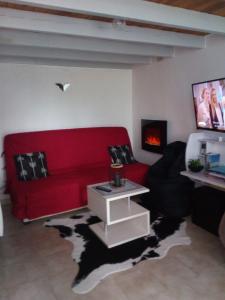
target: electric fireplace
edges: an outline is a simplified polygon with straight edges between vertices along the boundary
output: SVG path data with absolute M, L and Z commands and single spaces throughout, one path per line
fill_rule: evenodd
M 142 134 L 142 149 L 152 152 L 157 153 L 163 153 L 164 148 L 167 144 L 167 121 L 151 120 L 141 120 Z

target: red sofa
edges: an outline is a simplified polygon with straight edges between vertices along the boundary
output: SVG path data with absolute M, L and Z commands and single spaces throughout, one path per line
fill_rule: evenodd
M 86 187 L 87 185 L 108 180 L 109 176 L 109 167 L 111 160 L 108 151 L 108 146 L 122 144 L 130 144 L 129 136 L 126 129 L 121 127 L 101 127 L 97 128 L 87 128 L 45 131 L 20 133 L 12 134 L 5 136 L 4 143 L 5 158 L 6 162 L 7 185 L 7 189 L 11 196 L 13 207 L 13 214 L 19 219 L 23 220 L 28 219 L 30 220 L 44 216 L 67 211 L 85 206 L 87 203 L 87 196 Z M 32 152 L 41 151 L 46 153 L 49 177 L 33 181 L 24 182 L 17 179 L 14 159 L 14 155 Z M 125 166 L 125 176 L 131 180 L 141 184 L 145 183 L 148 166 L 140 163 L 135 163 Z

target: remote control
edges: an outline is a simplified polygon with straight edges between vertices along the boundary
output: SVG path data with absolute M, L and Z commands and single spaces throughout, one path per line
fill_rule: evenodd
M 113 191 L 109 188 L 101 186 L 97 186 L 96 188 L 97 190 L 101 190 L 106 192 L 110 192 Z

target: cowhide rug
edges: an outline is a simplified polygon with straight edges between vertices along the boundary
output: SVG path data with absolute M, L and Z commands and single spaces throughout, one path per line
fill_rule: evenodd
M 109 249 L 103 244 L 89 228 L 89 225 L 100 221 L 100 219 L 89 212 L 87 212 L 68 218 L 63 218 L 53 219 L 45 223 L 45 227 L 53 227 L 59 230 L 61 237 L 71 242 L 74 246 L 72 256 L 79 266 L 79 271 L 72 284 L 72 288 L 75 293 L 83 294 L 88 292 L 92 289 L 103 279 L 107 276 L 113 273 L 129 269 L 144 260 L 159 259 L 165 256 L 170 248 L 176 245 L 189 245 L 191 242 L 189 237 L 187 237 L 185 232 L 186 222 L 180 218 L 175 218 L 159 217 L 154 220 L 152 217 L 151 232 L 149 236 L 135 240 L 119 246 Z

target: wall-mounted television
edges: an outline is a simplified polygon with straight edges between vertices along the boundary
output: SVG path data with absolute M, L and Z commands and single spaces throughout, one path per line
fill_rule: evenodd
M 204 129 L 225 132 L 225 77 L 220 79 L 213 80 L 197 83 L 192 84 L 193 97 L 195 109 L 195 113 L 196 123 L 198 129 Z

